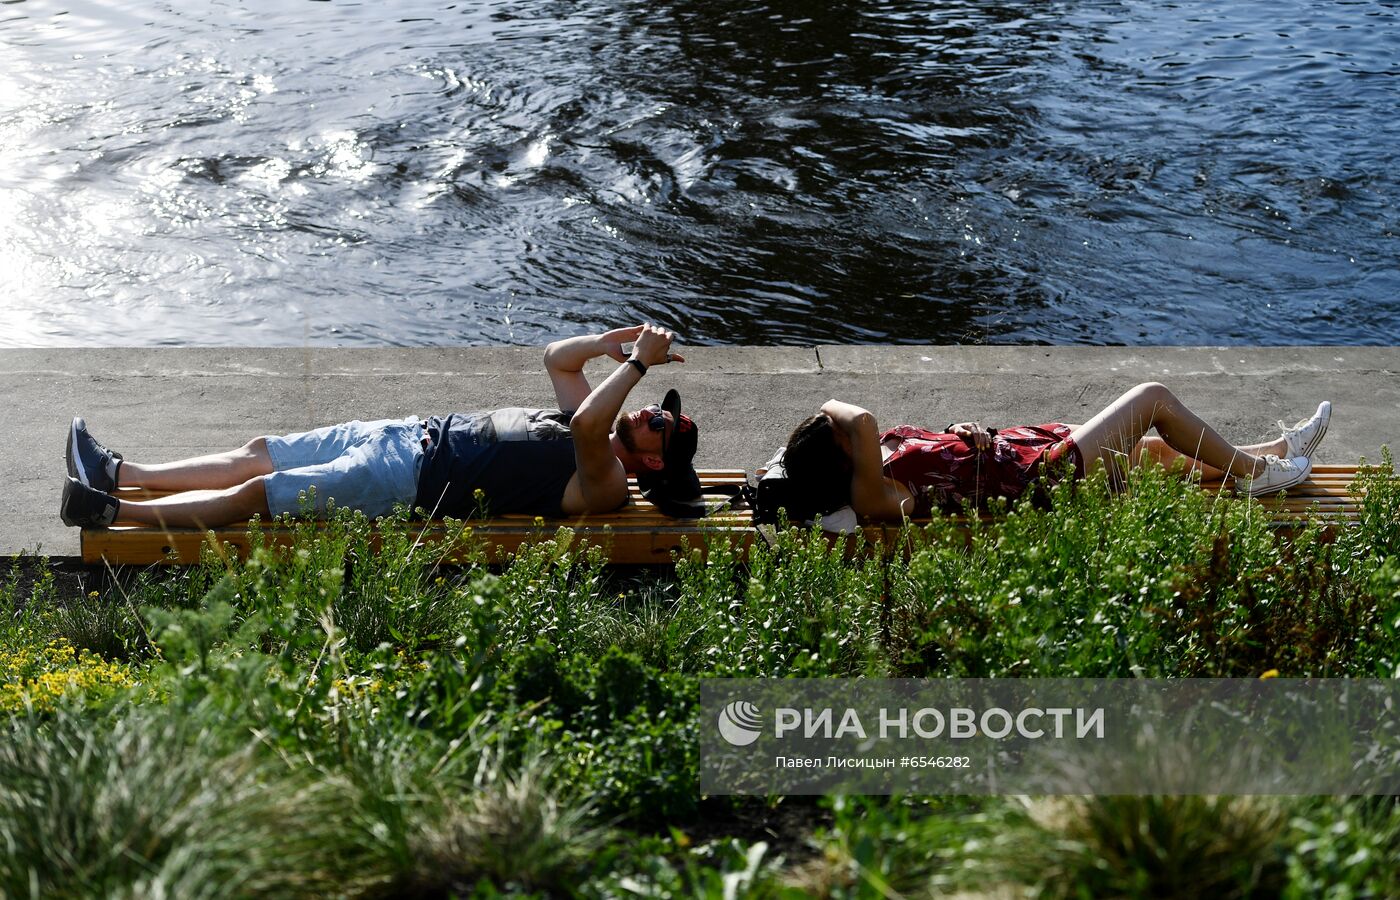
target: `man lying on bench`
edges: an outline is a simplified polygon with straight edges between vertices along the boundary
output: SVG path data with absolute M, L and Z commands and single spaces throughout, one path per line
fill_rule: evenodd
M 324 517 L 328 500 L 374 517 L 388 514 L 400 503 L 423 509 L 430 517 L 523 513 L 555 518 L 611 511 L 628 502 L 628 473 L 636 474 L 644 495 L 668 514 L 683 514 L 702 491 L 692 463 L 699 432 L 691 418 L 681 415 L 679 393 L 670 390 L 661 404 L 621 414 L 626 397 L 651 367 L 683 359 L 669 351 L 675 334 L 659 327 L 644 325 L 558 341 L 547 346 L 544 361 L 560 408 L 552 410 L 512 408 L 420 419 L 357 421 L 279 437 L 258 437 L 236 450 L 163 464 L 137 464 L 102 446 L 88 432 L 82 418 L 74 418 L 67 447 L 68 476 L 62 489 L 61 518 L 69 526 L 107 527 L 117 520 L 155 526 L 212 528 L 262 516 L 300 513 L 303 494 L 314 495 L 314 513 Z M 605 355 L 621 363 L 595 390 L 581 371 L 586 360 Z M 175 493 L 141 502 L 114 497 L 118 485 Z M 635 342 L 630 357 L 623 352 L 624 342 Z

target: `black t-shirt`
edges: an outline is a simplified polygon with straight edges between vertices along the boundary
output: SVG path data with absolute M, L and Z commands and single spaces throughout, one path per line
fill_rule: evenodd
M 429 516 L 462 518 L 517 513 L 562 517 L 561 503 L 566 486 L 577 468 L 570 426 L 572 414 L 555 409 L 545 410 L 509 408 L 492 411 L 474 412 L 429 418 L 424 427 L 431 440 L 419 476 L 415 506 L 423 508 Z

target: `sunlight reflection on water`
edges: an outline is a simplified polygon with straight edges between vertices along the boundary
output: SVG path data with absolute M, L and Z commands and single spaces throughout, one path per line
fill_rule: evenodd
M 502 2 L 448 8 L 422 0 L 394 4 L 248 2 L 162 5 L 136 0 L 6 3 L 0 19 L 0 345 L 535 343 L 621 321 L 658 320 L 697 342 L 1397 343 L 1400 321 L 1396 198 L 1400 125 L 1400 14 L 1387 2 L 979 4 L 803 4 L 717 0 L 642 4 Z

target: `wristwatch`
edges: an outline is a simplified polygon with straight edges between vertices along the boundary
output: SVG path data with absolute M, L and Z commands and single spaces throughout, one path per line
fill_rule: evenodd
M 625 362 L 636 367 L 640 376 L 644 376 L 647 372 L 647 366 L 638 359 L 634 357 L 629 357 Z

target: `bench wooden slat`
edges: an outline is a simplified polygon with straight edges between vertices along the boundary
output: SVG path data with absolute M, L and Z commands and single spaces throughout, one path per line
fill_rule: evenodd
M 501 561 L 527 544 L 554 539 L 560 525 L 573 529 L 576 539 L 606 545 L 609 560 L 623 564 L 670 563 L 673 552 L 681 550 L 685 539 L 693 546 L 702 545 L 707 536 L 726 535 L 745 546 L 754 538 L 750 511 L 721 511 L 702 520 L 673 519 L 663 515 L 641 496 L 634 479 L 629 479 L 629 505 L 608 513 L 585 516 L 567 520 L 540 520 L 528 515 L 504 515 L 477 522 L 467 521 L 474 539 L 481 539 L 491 560 Z M 109 529 L 83 529 L 82 554 L 86 563 L 106 560 L 112 564 L 197 563 L 208 539 L 209 531 L 177 528 L 164 529 L 120 523 Z M 247 525 L 236 525 L 213 530 L 214 539 L 221 545 L 230 545 L 242 556 L 249 550 Z M 699 470 L 702 485 L 731 486 L 748 482 L 743 469 Z M 424 545 L 436 545 L 456 535 L 440 523 L 425 523 L 421 533 Z M 272 547 L 289 545 L 294 535 L 289 529 L 268 526 L 261 529 L 265 542 Z M 149 499 L 168 495 L 173 492 L 121 488 L 117 496 L 132 499 Z M 724 493 L 707 493 L 706 498 L 715 506 L 729 497 Z M 444 558 L 451 555 L 451 547 L 442 547 Z
M 207 541 L 207 533 L 192 529 L 165 530 L 118 526 L 84 536 L 83 554 L 86 562 L 97 562 L 105 558 L 114 565 L 164 563 L 192 564 L 199 560 Z M 673 552 L 681 551 L 687 537 L 691 546 L 702 546 L 707 537 L 725 533 L 745 547 L 753 538 L 753 529 L 746 523 L 728 528 L 673 527 L 663 530 L 650 526 L 603 529 L 575 528 L 576 538 L 603 545 L 611 562 L 622 564 L 671 563 Z M 525 545 L 553 539 L 556 532 L 553 528 L 501 526 L 474 528 L 472 540 L 480 538 L 487 551 L 488 560 L 501 561 Z M 214 535 L 220 545 L 232 545 L 241 557 L 250 550 L 247 529 L 229 528 L 215 530 Z M 437 558 L 448 559 L 454 555 L 450 546 L 438 546 L 449 537 L 442 528 L 424 531 L 421 540 Z M 293 532 L 283 529 L 264 529 L 264 541 L 270 546 L 286 546 L 292 542 Z
M 721 486 L 739 485 L 747 483 L 747 474 L 741 469 L 698 470 L 703 486 L 707 487 L 712 485 Z M 133 487 L 120 487 L 115 494 L 121 498 L 136 500 L 156 499 L 175 493 L 174 491 L 156 490 Z M 633 503 L 646 503 L 634 478 L 629 478 L 629 497 Z

